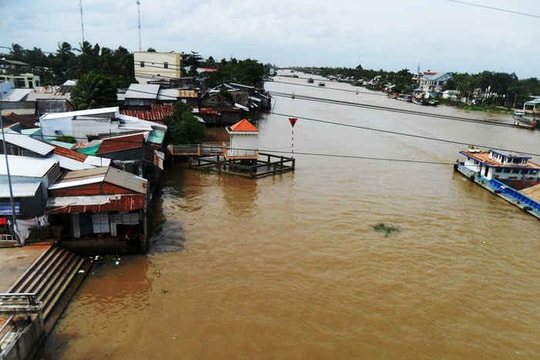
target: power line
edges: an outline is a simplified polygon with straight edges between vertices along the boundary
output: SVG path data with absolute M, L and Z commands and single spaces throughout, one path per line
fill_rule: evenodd
M 536 156 L 540 156 L 540 153 L 534 153 L 523 151 L 517 151 L 512 149 L 508 149 L 482 144 L 472 144 L 469 142 L 465 142 L 459 141 L 420 135 L 400 132 L 369 127 L 365 126 L 348 124 L 331 121 L 312 118 L 304 117 L 299 116 L 295 115 L 272 112 L 272 114 L 288 118 L 293 116 L 297 118 L 314 122 L 352 128 L 360 129 L 378 132 L 389 134 L 409 137 L 421 139 L 426 140 L 435 141 L 453 144 L 470 146 L 471 145 L 486 148 L 495 148 L 503 151 L 512 152 L 516 152 L 529 155 Z
M 402 113 L 419 116 L 424 116 L 434 118 L 439 118 L 449 120 L 467 122 L 476 123 L 486 125 L 509 127 L 515 127 L 513 124 L 503 123 L 487 120 L 475 119 L 455 116 L 440 114 L 428 113 L 420 111 L 403 109 L 399 109 L 391 107 L 375 105 L 364 103 L 359 103 L 340 100 L 336 100 L 300 95 L 295 95 L 295 99 L 333 104 L 347 106 L 357 107 L 392 112 Z M 282 97 L 291 97 L 291 94 L 276 92 L 270 92 L 271 96 Z
M 413 163 L 425 164 L 434 165 L 453 165 L 453 162 L 442 162 L 427 160 L 402 159 L 394 158 L 373 157 L 367 156 L 353 155 L 331 154 L 327 153 L 301 152 L 295 151 L 294 154 L 297 155 L 315 156 L 324 157 L 338 158 L 355 159 L 367 160 L 384 161 L 394 162 Z M 285 154 L 290 154 L 290 151 L 282 151 L 270 149 L 238 149 L 241 150 L 257 150 L 261 152 L 269 152 Z
M 516 11 L 508 9 L 506 9 L 495 7 L 484 5 L 472 3 L 464 1 L 454 0 L 444 0 L 444 1 L 456 3 L 464 5 L 476 7 L 493 10 L 509 13 L 518 15 L 527 16 L 535 18 L 540 18 L 540 15 Z

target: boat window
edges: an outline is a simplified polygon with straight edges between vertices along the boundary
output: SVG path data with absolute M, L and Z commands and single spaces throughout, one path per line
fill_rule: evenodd
M 505 168 L 504 171 L 504 173 L 510 173 L 511 171 L 511 169 L 507 168 Z

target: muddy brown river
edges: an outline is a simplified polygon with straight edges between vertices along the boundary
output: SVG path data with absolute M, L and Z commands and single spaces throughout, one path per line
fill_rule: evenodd
M 256 180 L 194 171 L 175 164 L 168 166 L 159 198 L 151 212 L 158 222 L 148 255 L 122 258 L 118 264 L 111 257 L 97 262 L 45 344 L 41 359 L 462 359 L 539 359 L 540 351 L 540 221 L 453 172 L 452 166 L 467 143 L 536 154 L 540 154 L 540 133 L 503 125 L 511 123 L 511 116 L 468 112 L 442 106 L 428 108 L 387 98 L 381 94 L 335 82 L 326 82 L 325 88 L 307 84 L 306 79 L 279 77 L 265 87 L 275 94 L 272 112 L 259 121 L 259 148 L 289 156 L 293 140 L 297 166 L 295 172 Z M 288 117 L 298 117 L 293 139 Z M 374 105 L 382 108 L 347 105 L 341 102 Z M 430 112 L 435 116 L 419 116 L 415 111 Z M 376 231 L 381 224 L 392 232 Z M 479 119 L 471 122 L 449 117 Z M 402 110 L 385 112 L 384 107 Z

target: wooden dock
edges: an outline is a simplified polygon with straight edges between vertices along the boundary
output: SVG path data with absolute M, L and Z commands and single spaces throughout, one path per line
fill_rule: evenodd
M 255 179 L 270 176 L 291 172 L 295 170 L 295 159 L 291 157 L 287 157 L 268 153 L 263 153 L 255 152 L 256 156 L 242 157 L 233 157 L 227 156 L 228 144 L 224 143 L 222 144 L 175 145 L 169 145 L 170 154 L 174 158 L 182 158 L 187 159 L 190 168 L 203 171 L 247 177 Z

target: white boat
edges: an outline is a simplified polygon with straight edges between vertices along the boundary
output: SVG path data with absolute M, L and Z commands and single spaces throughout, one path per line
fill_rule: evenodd
M 520 110 L 516 110 L 513 115 L 514 123 L 517 126 L 532 129 L 540 129 L 540 97 L 536 97 L 532 100 L 524 102 L 523 108 Z
M 454 166 L 454 170 L 460 173 L 485 189 L 501 197 L 530 214 L 540 219 L 540 192 L 537 190 L 540 185 L 540 165 L 531 161 L 531 157 L 524 155 L 509 154 L 494 150 L 485 151 L 475 148 L 471 148 L 467 151 L 462 151 L 459 153 L 467 159 L 462 162 L 457 162 Z

